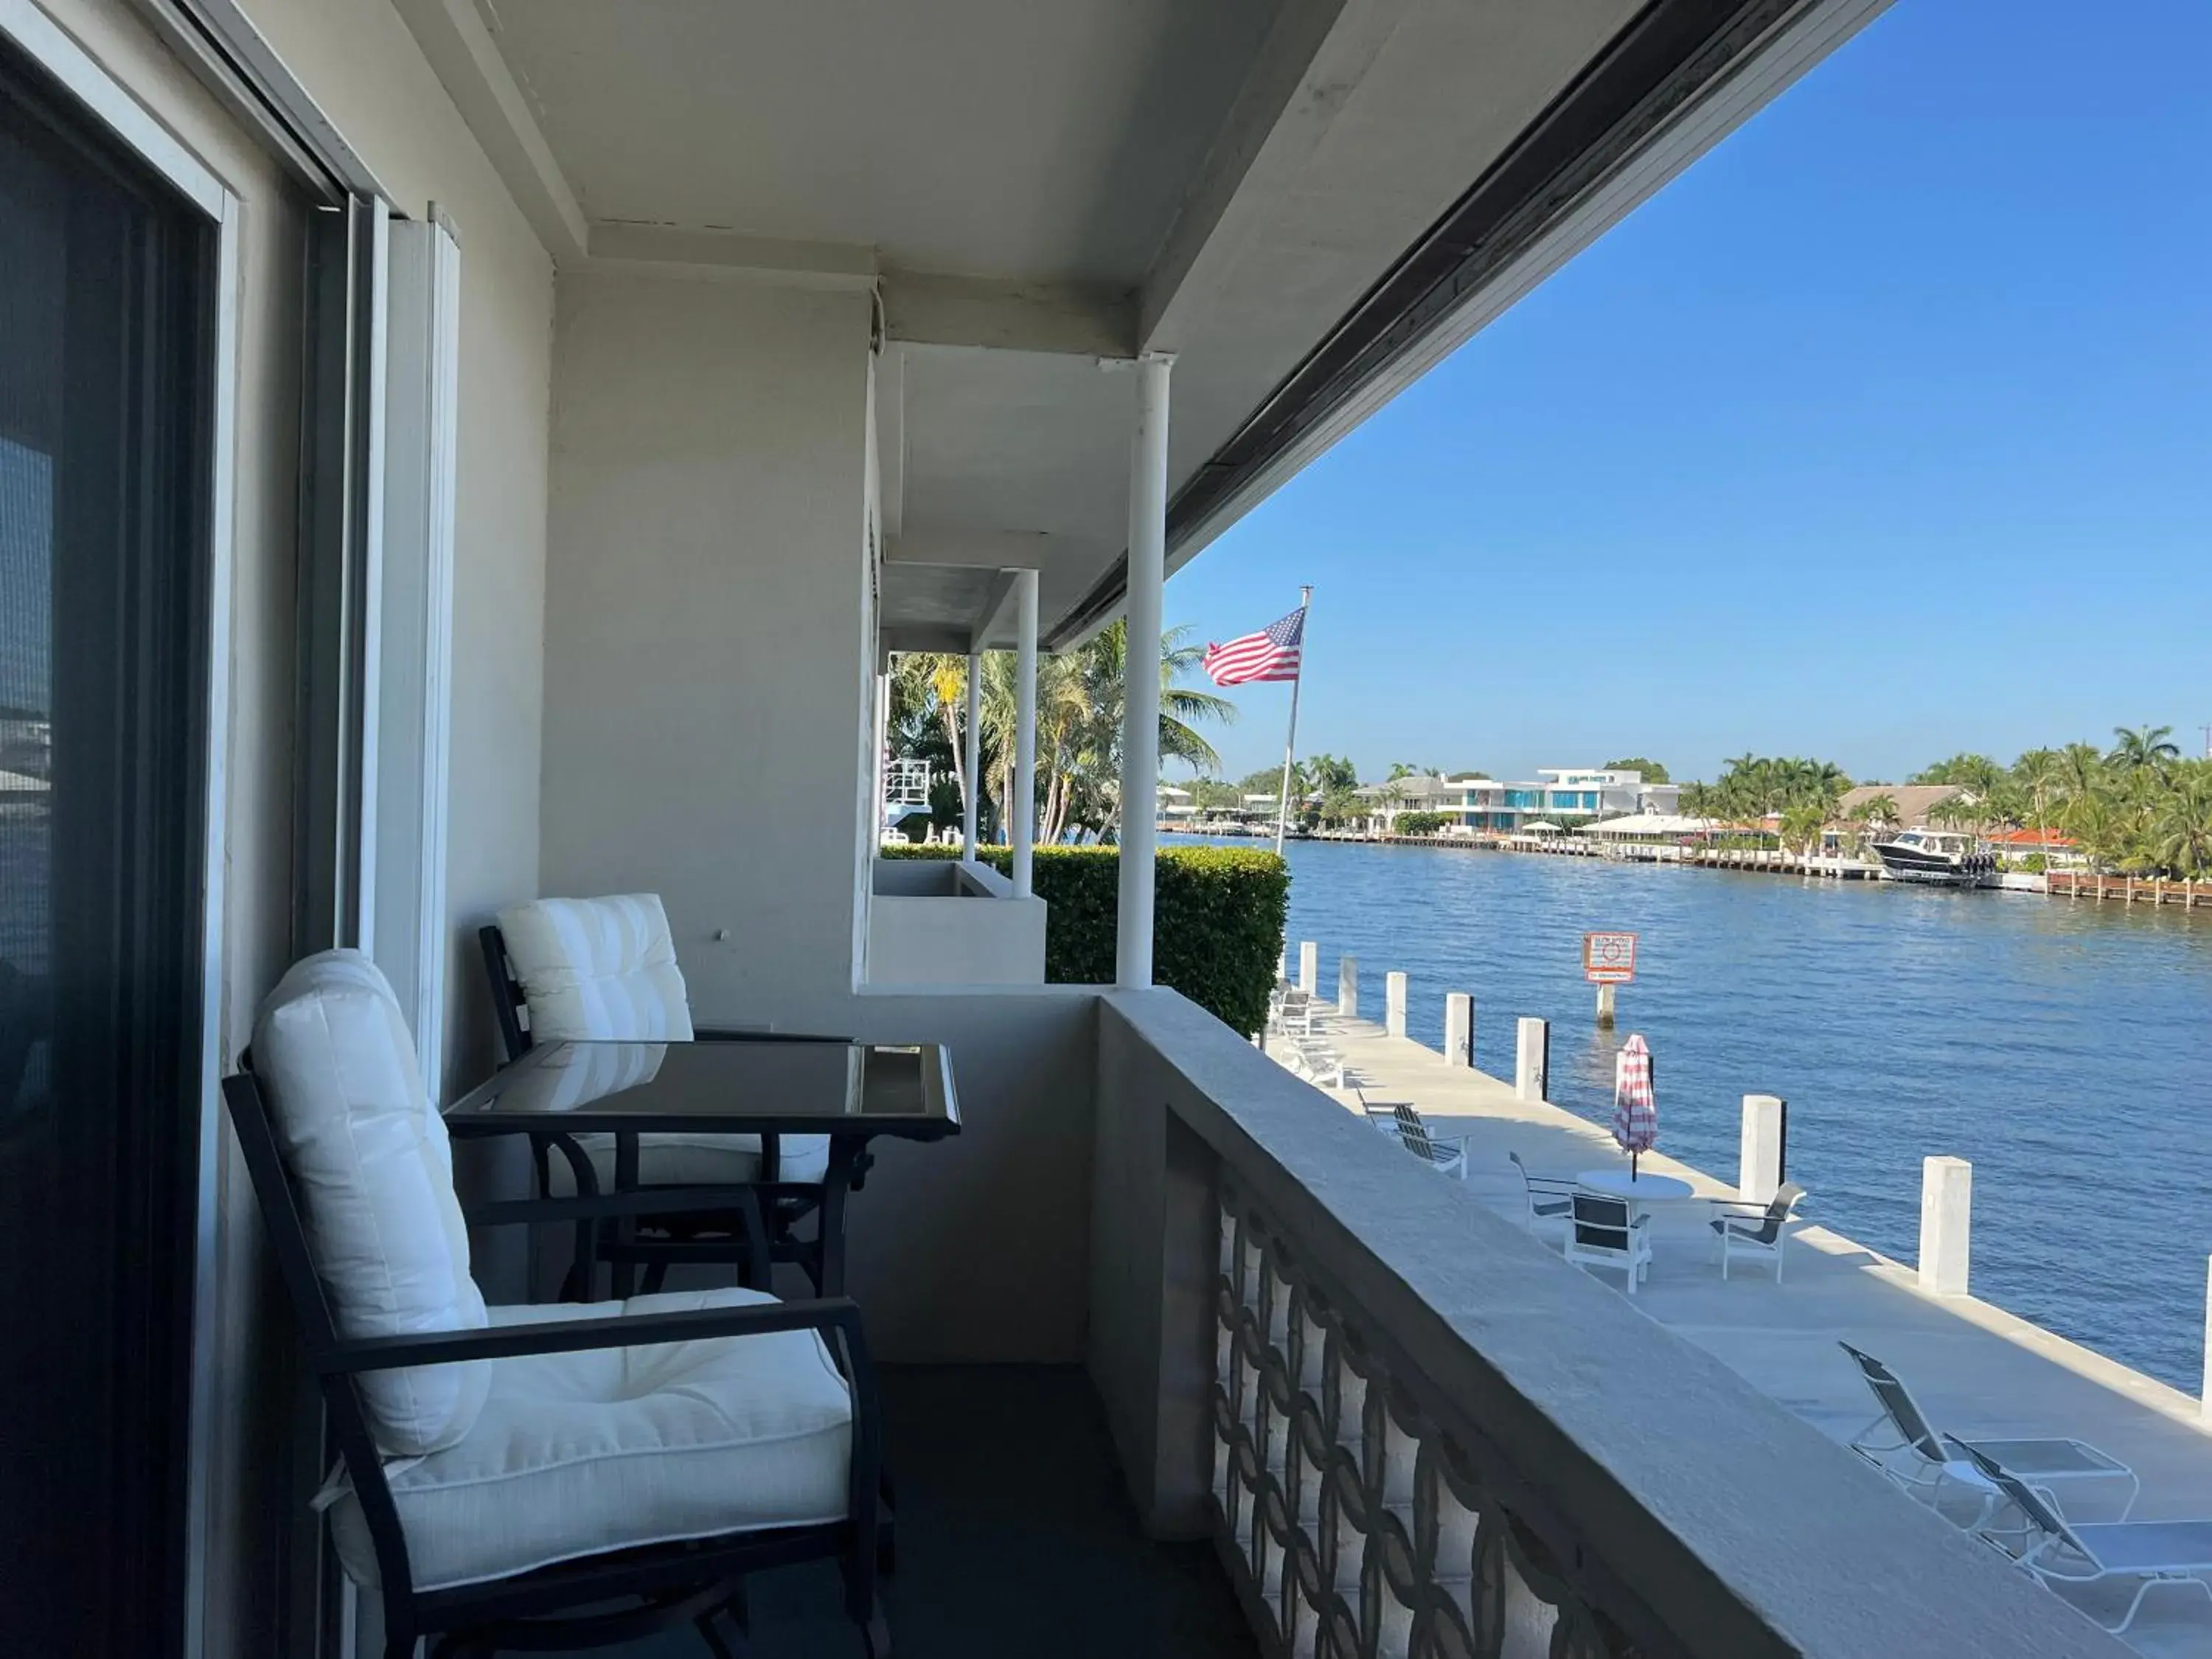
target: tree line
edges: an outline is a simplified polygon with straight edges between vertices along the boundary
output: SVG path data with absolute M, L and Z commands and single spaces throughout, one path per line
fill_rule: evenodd
M 1930 822 L 1979 833 L 2028 829 L 2067 836 L 2094 866 L 2119 872 L 2191 878 L 2212 875 L 2212 760 L 2184 758 L 2169 726 L 2114 727 L 2113 742 L 2105 749 L 2087 742 L 2027 750 L 2008 765 L 1977 752 L 1955 754 L 1910 776 L 1911 785 L 1952 785 L 1960 792 L 1930 809 Z M 1690 816 L 1745 821 L 1779 813 L 1782 842 L 1796 847 L 1814 843 L 1854 783 L 1833 762 L 1746 754 L 1731 760 L 1718 781 L 1683 785 L 1680 809 Z M 1878 831 L 1901 820 L 1894 795 L 1878 793 L 1856 803 L 1850 817 Z
M 1911 782 L 1957 785 L 1961 793 L 1931 811 L 1931 820 L 1978 830 L 2028 828 L 2067 835 L 2093 865 L 2116 872 L 2194 879 L 2212 875 L 2212 759 L 2184 758 L 2169 726 L 2115 727 L 2113 742 L 2107 749 L 2081 742 L 2027 750 L 2008 767 L 1980 754 L 1959 754 L 1914 775 Z

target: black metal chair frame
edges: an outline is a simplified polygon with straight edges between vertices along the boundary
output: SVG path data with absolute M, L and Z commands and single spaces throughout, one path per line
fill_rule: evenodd
M 596 1263 L 609 1262 L 617 1297 L 628 1295 L 630 1269 L 644 1266 L 647 1293 L 660 1290 L 670 1266 L 685 1262 L 738 1265 L 744 1283 L 769 1289 L 769 1262 L 798 1265 L 819 1295 L 824 1285 L 827 1217 L 822 1183 L 778 1181 L 779 1137 L 763 1134 L 759 1177 L 745 1188 L 757 1195 L 767 1236 L 764 1250 L 744 1224 L 750 1212 L 732 1212 L 725 1202 L 708 1210 L 658 1214 L 653 1237 L 639 1237 L 634 1219 L 578 1224 L 574 1267 L 562 1290 L 565 1299 L 589 1300 Z M 506 1059 L 518 1060 L 535 1045 L 528 1024 L 527 995 L 513 967 L 500 927 L 489 923 L 479 929 L 479 939 Z M 532 1133 L 531 1139 L 540 1197 L 550 1197 L 550 1156 L 557 1152 L 568 1162 L 579 1194 L 599 1192 L 596 1173 L 583 1149 L 568 1135 Z M 843 1038 L 696 1027 L 696 1041 L 843 1042 Z M 872 1158 L 864 1150 L 855 1166 L 850 1189 L 860 1190 Z M 801 1237 L 795 1228 L 811 1214 L 816 1218 L 813 1237 Z
M 310 1254 L 294 1187 L 279 1153 L 269 1111 L 246 1056 L 245 1072 L 224 1079 L 224 1093 L 313 1370 L 321 1388 L 333 1437 L 360 1504 L 378 1563 L 387 1659 L 411 1659 L 419 1638 L 439 1636 L 433 1659 L 477 1659 L 501 1651 L 538 1652 L 608 1645 L 689 1621 L 720 1659 L 732 1654 L 715 1621 L 731 1620 L 744 1646 L 746 1574 L 798 1561 L 835 1558 L 844 1572 L 846 1611 L 862 1632 L 871 1659 L 888 1659 L 890 1646 L 876 1583 L 890 1554 L 889 1516 L 883 1510 L 882 1434 L 876 1382 L 857 1305 L 842 1297 L 350 1340 L 340 1337 Z M 356 1384 L 362 1374 L 404 1367 L 795 1331 L 819 1332 L 852 1390 L 853 1412 L 847 1518 L 836 1522 L 754 1531 L 603 1553 L 494 1581 L 425 1590 L 415 1589 L 404 1533 Z M 471 1224 L 526 1224 L 653 1213 L 665 1205 L 697 1205 L 702 1193 L 672 1190 L 487 1205 L 470 1214 Z

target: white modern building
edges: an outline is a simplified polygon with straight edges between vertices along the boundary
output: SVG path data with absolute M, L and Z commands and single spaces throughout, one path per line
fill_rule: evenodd
M 1516 833 L 1532 823 L 1674 812 L 1679 799 L 1679 786 L 1644 782 L 1638 771 L 1540 768 L 1535 781 L 1515 782 L 1470 777 L 1421 776 L 1398 780 L 1395 799 L 1385 793 L 1393 786 L 1370 786 L 1367 791 L 1381 808 L 1377 815 L 1385 826 L 1407 811 L 1443 812 L 1457 832 Z
M 1018 653 L 1016 800 L 1033 800 L 1036 661 L 1121 617 L 1139 641 L 1160 633 L 1163 578 L 1848 39 L 1882 0 L 0 0 L 0 574 L 9 715 L 51 730 L 51 748 L 10 750 L 0 844 L 13 921 L 0 939 L 0 1150 L 6 1156 L 1 1654 L 91 1659 L 416 1659 L 378 1622 L 391 1584 L 348 1577 L 315 1495 L 331 1470 L 313 1361 L 272 1279 L 264 1217 L 221 1092 L 288 963 L 350 945 L 391 980 L 406 1101 L 448 1102 L 494 1073 L 502 1024 L 477 930 L 535 896 L 658 894 L 696 1024 L 945 1048 L 958 1089 L 957 1137 L 882 1146 L 851 1208 L 842 1304 L 910 1404 L 889 1455 L 935 1454 L 993 1506 L 965 1540 L 1030 1537 L 1020 1559 L 963 1559 L 910 1596 L 950 1621 L 914 1652 L 1043 1653 L 1142 1617 L 1132 1583 L 1164 1540 L 1207 1541 L 1174 1576 L 1222 1615 L 1177 1628 L 1190 1650 L 1437 1653 L 2094 1658 L 2118 1651 L 1990 1553 L 1153 980 L 1153 823 L 1126 826 L 1111 984 L 1047 984 L 994 962 L 993 938 L 1033 964 L 1044 929 L 1020 813 L 1007 878 L 915 893 L 878 872 L 881 676 L 894 650 Z M 438 1248 L 454 1305 L 528 1303 L 533 1258 L 495 1210 L 532 1186 L 529 1146 L 456 1159 Z M 593 1531 L 597 1552 L 662 1546 L 605 1489 L 504 1518 Z M 1158 687 L 1133 676 L 1121 744 L 1127 799 L 1154 798 Z M 653 1557 L 675 1625 L 632 1656 L 714 1650 L 673 1544 Z M 887 1601 L 962 1541 L 905 1504 Z M 777 1650 L 860 1651 L 832 1584 L 815 1634 L 780 1627 Z M 441 1328 L 347 1361 L 440 1374 Z M 817 1433 L 830 1456 L 859 1408 L 825 1365 Z M 934 951 L 930 931 L 1001 903 L 1018 924 Z M 441 1182 L 442 1127 L 416 1110 L 401 1158 Z M 439 1656 L 516 1649 L 464 1629 Z M 717 1509 L 771 1478 L 708 1482 Z

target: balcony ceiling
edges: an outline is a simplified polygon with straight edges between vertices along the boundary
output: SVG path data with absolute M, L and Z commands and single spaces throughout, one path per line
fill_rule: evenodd
M 587 219 L 732 231 L 760 237 L 872 246 L 885 264 L 931 272 L 1136 284 L 1146 276 L 1281 0 L 945 0 L 892 4 L 858 0 L 498 0 L 496 39 Z
M 876 289 L 885 327 L 877 405 L 888 558 L 947 568 L 1038 567 L 1045 638 L 1064 645 L 1116 611 L 1125 535 L 1130 376 L 1098 367 L 1150 349 L 1176 354 L 1170 431 L 1171 570 L 1548 268 L 1532 224 L 1577 246 L 1653 191 L 1741 113 L 1657 163 L 1626 161 L 1743 64 L 1771 63 L 1747 113 L 1875 12 L 1885 0 L 1818 0 L 1797 12 L 1769 0 L 394 0 L 559 266 L 630 266 Z M 947 578 L 931 600 L 994 589 Z

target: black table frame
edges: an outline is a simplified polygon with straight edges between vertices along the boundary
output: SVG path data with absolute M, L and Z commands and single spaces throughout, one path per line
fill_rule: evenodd
M 879 1137 L 929 1142 L 957 1135 L 961 1127 L 948 1050 L 939 1044 L 921 1044 L 923 1088 L 943 1100 L 942 1115 L 817 1115 L 734 1106 L 727 1110 L 677 1112 L 594 1109 L 590 1103 L 556 1112 L 478 1108 L 470 1103 L 485 1091 L 511 1082 L 514 1072 L 568 1048 L 593 1045 L 566 1039 L 539 1043 L 441 1113 L 450 1137 L 466 1139 L 520 1133 L 566 1139 L 581 1133 L 611 1133 L 616 1142 L 616 1194 L 599 1195 L 588 1162 L 578 1150 L 570 1159 L 580 1188 L 574 1199 L 542 1198 L 526 1201 L 532 1219 L 544 1224 L 571 1219 L 594 1224 L 612 1215 L 627 1234 L 640 1212 L 665 1217 L 672 1191 L 697 1194 L 700 1203 L 683 1214 L 714 1218 L 744 1239 L 740 1283 L 766 1291 L 772 1265 L 765 1222 L 779 1196 L 818 1194 L 818 1295 L 835 1297 L 844 1294 L 847 1203 L 868 1158 L 868 1144 Z M 768 1181 L 723 1187 L 642 1188 L 638 1178 L 639 1136 L 656 1133 L 756 1134 L 762 1138 L 764 1170 L 772 1170 L 775 1143 L 785 1134 L 823 1135 L 831 1141 L 828 1167 L 822 1185 Z M 678 1240 L 641 1244 L 626 1237 L 611 1260 L 614 1297 L 624 1300 L 633 1292 L 632 1269 L 640 1261 L 728 1261 L 727 1246 Z M 734 1046 L 730 1038 L 665 1045 L 719 1050 Z M 652 1200 L 629 1213 L 619 1200 L 630 1194 L 650 1194 Z M 470 1218 L 493 1218 L 501 1206 L 472 1208 Z M 907 1045 L 855 1043 L 851 1046 L 885 1048 Z M 775 1043 L 776 1036 L 740 1039 Z

